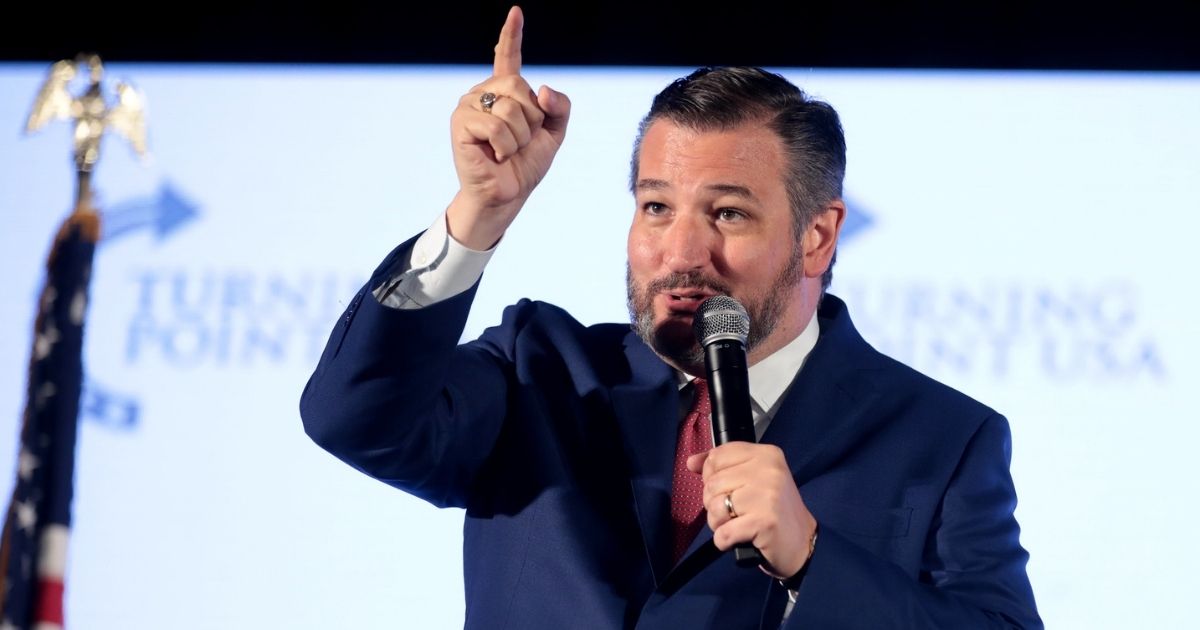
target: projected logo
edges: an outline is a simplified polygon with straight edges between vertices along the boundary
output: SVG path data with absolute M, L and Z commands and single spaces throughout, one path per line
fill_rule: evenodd
M 200 207 L 166 182 L 155 195 L 116 204 L 104 213 L 105 234 L 100 253 L 136 234 L 150 235 L 158 253 L 155 263 L 121 272 L 131 279 L 133 289 L 122 352 L 125 366 L 167 370 L 163 374 L 207 368 L 267 368 L 292 362 L 313 365 L 346 301 L 364 281 L 334 271 L 272 270 L 255 265 L 233 269 L 221 268 L 190 260 L 171 261 L 170 239 L 200 220 Z M 131 383 L 113 384 L 89 375 L 81 407 L 86 418 L 109 427 L 130 430 L 140 425 L 142 412 L 141 396 L 123 392 Z M 239 224 L 227 229 L 242 229 Z
M 198 217 L 198 208 L 187 200 L 168 183 L 164 182 L 155 196 L 131 200 L 118 204 L 103 213 L 104 229 L 104 237 L 100 244 L 104 248 L 129 235 L 147 231 L 152 232 L 160 243 Z
M 875 221 L 871 215 L 861 208 L 860 204 L 847 197 L 847 205 L 848 209 L 839 236 L 839 244 L 851 242 L 872 227 Z
M 199 217 L 198 208 L 186 199 L 168 182 L 163 182 L 156 195 L 134 199 L 116 204 L 103 212 L 104 237 L 99 244 L 99 253 L 106 251 L 111 244 L 133 235 L 149 232 L 159 244 Z M 112 428 L 130 430 L 139 425 L 141 405 L 135 396 L 124 393 L 109 384 L 100 382 L 95 376 L 88 375 L 85 381 L 81 404 L 81 413 L 84 418 Z
M 129 323 L 124 355 L 127 363 L 157 362 L 172 368 L 227 367 L 254 368 L 276 366 L 295 361 L 313 364 L 346 301 L 362 283 L 362 278 L 348 278 L 337 271 L 201 268 L 144 268 L 134 273 L 138 296 L 136 310 Z
M 1033 377 L 1061 382 L 1108 382 L 1166 378 L 1167 370 L 1159 342 L 1143 322 L 1137 282 L 1120 278 L 1085 279 L 1055 278 L 1050 273 L 1038 279 L 983 278 L 967 282 L 945 279 L 940 270 L 932 270 L 928 277 L 904 279 L 885 278 L 882 266 L 875 278 L 840 279 L 831 290 L 848 301 L 854 320 L 868 341 L 884 353 L 929 374 L 997 378 Z M 877 226 L 873 214 L 852 203 L 841 234 L 843 245 L 853 245 Z
M 218 245 L 210 256 L 172 261 L 168 251 L 153 265 L 137 267 L 127 272 L 133 283 L 133 311 L 128 321 L 124 350 L 125 364 L 183 369 L 275 366 L 291 362 L 314 363 L 347 299 L 354 294 L 365 278 L 327 270 L 270 269 L 271 259 L 251 260 L 238 267 L 216 266 L 211 261 L 223 259 Z M 127 203 L 114 234 L 119 235 L 128 230 L 153 229 L 161 240 L 199 216 L 196 207 L 166 186 L 156 199 Z M 239 233 L 251 228 L 240 222 L 218 227 L 217 233 Z

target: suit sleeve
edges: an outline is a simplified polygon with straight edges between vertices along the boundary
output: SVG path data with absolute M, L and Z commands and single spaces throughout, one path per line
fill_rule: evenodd
M 477 285 L 454 297 L 417 310 L 400 310 L 381 305 L 369 291 L 396 272 L 413 240 L 393 250 L 351 302 L 334 327 L 322 355 L 301 396 L 300 411 L 305 431 L 318 445 L 360 471 L 437 505 L 465 507 L 474 478 L 487 458 L 503 423 L 509 369 L 500 344 L 483 340 L 458 347 Z
M 1027 553 L 1019 544 L 1019 528 L 1013 514 L 1017 499 L 1010 474 L 1010 434 L 1006 420 L 997 414 L 984 421 L 971 439 L 942 498 L 939 514 L 925 544 L 920 574 L 914 577 L 894 564 L 869 553 L 832 529 L 822 527 L 813 557 L 784 628 L 906 629 L 911 628 L 1042 628 L 1026 573 Z

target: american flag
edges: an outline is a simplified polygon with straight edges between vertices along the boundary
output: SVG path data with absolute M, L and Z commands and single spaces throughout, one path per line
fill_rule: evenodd
M 62 224 L 47 260 L 45 281 L 38 305 L 28 379 L 27 401 L 23 416 L 17 465 L 17 476 L 0 543 L 0 630 L 57 630 L 63 627 L 63 601 L 67 543 L 70 529 L 78 413 L 82 382 L 82 345 L 89 283 L 95 246 L 99 235 L 99 216 L 83 203 Z

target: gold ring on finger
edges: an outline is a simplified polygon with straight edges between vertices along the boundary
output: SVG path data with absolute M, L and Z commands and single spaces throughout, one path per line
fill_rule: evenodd
M 734 507 L 731 496 L 731 493 L 725 495 L 724 501 L 724 505 L 731 519 L 736 518 L 739 516 Z

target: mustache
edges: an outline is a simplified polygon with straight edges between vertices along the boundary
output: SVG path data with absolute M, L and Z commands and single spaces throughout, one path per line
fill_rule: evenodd
M 656 293 L 671 289 L 688 288 L 699 288 L 722 294 L 728 295 L 732 292 L 728 285 L 718 280 L 706 277 L 697 271 L 689 272 L 674 272 L 666 276 L 655 279 L 648 283 L 643 292 L 647 297 Z

